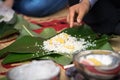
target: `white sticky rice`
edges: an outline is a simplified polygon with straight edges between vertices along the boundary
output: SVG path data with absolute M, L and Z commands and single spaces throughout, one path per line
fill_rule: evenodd
M 70 54 L 76 52 L 76 51 L 87 50 L 85 49 L 89 46 L 93 46 L 93 44 L 89 43 L 91 42 L 85 41 L 86 40 L 82 38 L 78 39 L 77 38 L 67 34 L 67 33 L 62 32 L 62 33 L 59 34 L 55 36 L 50 39 L 43 42 L 43 49 L 47 51 L 53 51 L 59 53 L 66 53 Z
M 9 80 L 49 80 L 59 74 L 60 70 L 60 69 L 53 61 L 49 60 L 43 60 L 39 61 L 32 61 L 31 63 L 22 65 L 14 68 L 8 72 L 8 76 Z
M 87 62 L 89 65 L 98 66 L 107 66 L 111 65 L 113 58 L 111 56 L 107 55 L 99 55 L 95 54 L 97 55 L 94 54 L 93 55 L 89 55 L 81 57 L 80 59 L 80 63 L 86 64 Z

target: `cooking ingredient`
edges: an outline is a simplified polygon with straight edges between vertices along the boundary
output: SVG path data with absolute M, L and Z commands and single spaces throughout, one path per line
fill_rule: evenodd
M 53 51 L 59 53 L 69 53 L 69 54 L 73 53 L 77 51 L 86 50 L 86 49 L 89 45 L 93 45 L 89 42 L 88 41 L 84 41 L 86 40 L 82 38 L 78 39 L 77 38 L 70 35 L 66 33 L 63 32 L 51 38 L 50 39 L 43 42 L 43 49 L 49 51 Z
M 82 56 L 80 59 L 80 63 L 84 64 L 85 62 L 89 64 L 87 65 L 100 66 L 107 66 L 111 64 L 113 59 L 110 55 L 104 55 L 94 54 L 90 54 L 92 55 Z
M 8 72 L 8 76 L 9 80 L 49 80 L 54 77 L 58 75 L 60 70 L 60 69 L 53 61 L 49 60 L 43 60 L 39 61 L 33 61 L 30 63 L 19 66 L 15 68 L 14 68 Z

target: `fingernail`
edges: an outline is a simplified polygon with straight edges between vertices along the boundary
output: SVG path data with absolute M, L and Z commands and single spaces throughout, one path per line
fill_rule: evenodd
M 73 26 L 71 22 L 70 24 L 70 28 Z
M 77 19 L 77 22 L 80 23 L 82 21 L 79 19 Z

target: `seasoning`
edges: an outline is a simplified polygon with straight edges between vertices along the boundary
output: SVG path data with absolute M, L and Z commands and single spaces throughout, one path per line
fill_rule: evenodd
M 54 80 L 52 79 L 57 80 L 59 79 L 59 76 L 58 76 L 60 72 L 60 68 L 51 60 L 41 60 L 39 61 L 33 61 L 30 63 L 22 65 L 12 69 L 12 70 L 9 71 L 7 76 L 9 80 Z

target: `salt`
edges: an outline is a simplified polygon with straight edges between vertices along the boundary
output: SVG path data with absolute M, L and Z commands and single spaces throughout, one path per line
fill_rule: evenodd
M 40 61 L 32 61 L 31 63 L 27 64 L 25 64 L 21 66 L 14 68 L 8 72 L 8 78 L 11 80 L 49 80 L 53 77 L 54 77 L 59 74 L 60 68 L 57 66 L 56 66 L 54 62 L 50 60 L 42 60 Z

